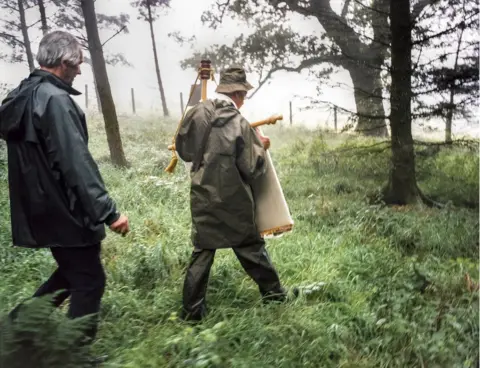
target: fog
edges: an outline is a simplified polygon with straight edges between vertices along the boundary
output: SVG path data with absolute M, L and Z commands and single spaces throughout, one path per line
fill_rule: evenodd
M 122 53 L 133 66 L 107 66 L 111 87 L 118 114 L 128 114 L 132 112 L 130 88 L 134 88 L 137 114 L 147 116 L 153 114 L 161 118 L 162 114 L 160 94 L 157 85 L 148 23 L 137 19 L 138 11 L 130 5 L 131 0 L 97 0 L 95 4 L 97 12 L 112 15 L 123 13 L 130 14 L 129 33 L 123 33 L 113 38 L 104 47 L 105 54 Z M 196 77 L 196 71 L 191 69 L 181 70 L 180 62 L 194 51 L 187 46 L 181 46 L 168 37 L 168 33 L 177 31 L 186 36 L 196 35 L 197 42 L 194 48 L 202 50 L 212 44 L 229 42 L 246 29 L 233 22 L 229 22 L 215 31 L 203 26 L 200 19 L 201 13 L 213 4 L 215 0 L 172 0 L 170 8 L 154 24 L 161 73 L 170 114 L 175 117 L 180 117 L 180 95 L 182 91 L 185 104 L 190 87 Z M 307 111 L 301 111 L 302 107 L 308 106 L 308 101 L 298 96 L 316 97 L 317 82 L 309 78 L 306 70 L 302 74 L 282 72 L 276 73 L 270 83 L 262 88 L 242 109 L 243 114 L 251 121 L 259 120 L 276 113 L 284 113 L 284 121 L 280 124 L 289 125 L 289 102 L 293 101 L 293 125 L 303 125 L 311 128 L 320 127 L 333 127 L 333 115 L 325 106 Z M 332 76 L 332 85 L 337 84 L 342 87 L 323 87 L 323 94 L 319 98 L 348 109 L 355 111 L 351 80 L 347 72 L 343 71 Z M 96 110 L 96 101 L 93 86 L 92 72 L 89 65 L 83 65 L 82 74 L 76 78 L 74 85 L 83 95 L 74 97 L 81 107 L 85 109 L 85 98 L 83 93 L 87 84 L 89 91 L 89 106 Z M 16 85 L 20 80 L 28 75 L 28 67 L 26 62 L 22 64 L 11 64 L 0 61 L 0 82 Z M 320 33 L 321 28 L 317 21 L 294 16 L 291 21 L 295 29 L 302 33 Z M 456 135 L 467 131 L 473 135 L 478 136 L 478 126 L 456 121 L 453 130 Z M 42 35 L 39 29 L 30 28 L 31 47 L 35 53 Z M 114 31 L 100 29 L 100 36 L 103 42 L 113 35 Z M 30 24 L 38 19 L 37 9 L 33 8 L 28 15 Z M 332 1 L 335 10 L 339 10 L 344 1 Z M 339 128 L 348 116 L 339 113 Z M 214 82 L 210 82 L 208 94 L 211 96 L 215 88 Z M 250 75 L 250 82 L 256 87 L 258 80 Z M 51 9 L 47 9 L 48 16 L 54 16 Z M 421 132 L 420 127 L 415 127 L 415 132 Z M 219 81 L 218 71 L 214 76 Z M 438 127 L 443 123 L 437 122 Z

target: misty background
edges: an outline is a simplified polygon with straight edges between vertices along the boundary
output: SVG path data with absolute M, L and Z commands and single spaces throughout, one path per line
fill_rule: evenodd
M 181 113 L 180 92 L 186 105 L 191 84 L 195 81 L 196 71 L 192 69 L 183 70 L 180 65 L 181 61 L 191 56 L 194 51 L 201 51 L 214 44 L 229 44 L 242 33 L 250 33 L 244 23 L 226 19 L 217 30 L 209 29 L 208 24 L 202 25 L 201 14 L 215 5 L 215 0 L 174 0 L 169 8 L 160 12 L 160 17 L 153 25 L 155 33 L 160 70 L 168 107 L 172 117 L 179 118 Z M 138 19 L 138 10 L 131 6 L 131 0 L 96 0 L 95 7 L 98 14 L 115 15 L 122 13 L 129 15 L 128 33 L 122 32 L 108 41 L 104 47 L 105 55 L 121 53 L 132 66 L 106 65 L 118 115 L 132 114 L 131 88 L 134 89 L 137 115 L 148 117 L 152 115 L 162 116 L 162 105 L 156 77 L 148 22 Z M 307 99 L 315 97 L 355 113 L 355 105 L 352 82 L 347 71 L 333 72 L 329 85 L 322 85 L 321 95 L 317 95 L 318 79 L 309 76 L 308 70 L 298 73 L 278 71 L 273 77 L 251 100 L 247 100 L 242 110 L 245 117 L 252 122 L 279 113 L 285 116 L 280 125 L 289 126 L 289 103 L 292 102 L 293 124 L 313 128 L 334 128 L 333 110 L 326 104 L 314 106 Z M 85 85 L 88 85 L 89 108 L 97 112 L 97 102 L 94 89 L 92 68 L 84 63 L 81 74 L 76 79 L 73 86 L 83 94 L 73 98 L 85 109 Z M 12 87 L 29 74 L 27 63 L 10 63 L 0 60 L 0 81 Z M 413 122 L 413 134 L 441 138 L 444 134 L 444 123 L 442 119 L 432 119 L 427 122 Z M 297 15 L 290 15 L 288 21 L 299 34 L 321 34 L 322 29 L 317 20 Z M 472 121 L 458 118 L 453 121 L 452 133 L 456 137 L 468 136 L 479 137 L 478 120 Z M 183 36 L 196 36 L 196 41 L 192 47 L 187 44 L 181 45 L 168 35 L 176 31 Z M 42 37 L 40 27 L 30 27 L 29 34 L 34 54 Z M 38 21 L 38 8 L 27 9 L 27 24 Z M 116 33 L 116 29 L 107 30 L 99 28 L 100 37 L 103 43 Z M 338 111 L 338 126 L 340 130 L 347 122 L 349 114 Z M 333 10 L 340 13 L 343 0 L 331 1 Z M 55 7 L 46 4 L 47 16 L 52 20 L 55 16 Z M 246 76 L 255 88 L 258 84 L 257 77 L 251 74 Z M 208 96 L 213 96 L 215 86 L 214 82 L 209 82 Z M 216 65 L 211 65 L 215 70 L 216 82 L 220 79 L 219 71 Z M 434 51 L 419 56 L 427 61 Z M 52 30 L 58 29 L 51 22 Z M 388 102 L 384 102 L 388 112 Z

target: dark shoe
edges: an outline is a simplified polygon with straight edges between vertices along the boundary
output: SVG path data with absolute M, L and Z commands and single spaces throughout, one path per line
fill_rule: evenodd
M 266 304 L 274 302 L 282 302 L 286 301 L 287 297 L 287 292 L 283 289 L 279 291 L 271 291 L 267 292 L 262 295 L 262 300 L 264 304 Z
M 204 318 L 200 315 L 196 315 L 184 313 L 181 313 L 180 318 L 182 320 L 186 322 L 195 323 L 193 324 L 200 323 L 203 319 Z
M 282 289 L 282 291 L 278 292 L 268 292 L 263 295 L 262 300 L 263 298 L 263 303 L 266 304 L 273 302 L 279 302 L 281 303 L 289 301 L 295 299 L 299 296 L 300 292 L 300 291 L 297 287 L 293 287 L 290 292 L 285 291 L 287 290 Z
M 201 307 L 195 308 L 195 310 L 191 311 L 189 311 L 184 308 L 183 307 L 179 317 L 179 318 L 185 321 L 190 322 L 199 322 L 203 320 L 206 316 L 207 315 L 207 311 L 206 307 L 202 305 Z

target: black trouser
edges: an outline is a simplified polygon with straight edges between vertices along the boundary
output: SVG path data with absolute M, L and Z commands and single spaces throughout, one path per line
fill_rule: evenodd
M 281 285 L 278 275 L 270 259 L 266 250 L 264 241 L 247 246 L 232 248 L 245 271 L 256 282 L 263 297 L 267 299 L 275 299 L 282 300 L 285 296 L 285 292 Z M 203 249 L 195 248 L 192 254 L 192 258 L 186 274 L 183 291 L 183 312 L 195 318 L 201 318 L 206 312 L 205 294 L 206 295 L 209 274 L 213 263 L 216 250 Z
M 100 257 L 101 244 L 98 244 L 93 246 L 69 248 L 50 248 L 51 252 L 57 263 L 58 267 L 46 282 L 34 293 L 33 297 L 38 297 L 64 290 L 58 294 L 54 300 L 54 305 L 58 308 L 70 295 L 71 299 L 67 316 L 70 318 L 75 318 L 98 313 L 106 282 L 106 277 Z M 97 317 L 92 315 L 93 319 L 85 334 L 89 341 L 95 338 L 97 331 Z

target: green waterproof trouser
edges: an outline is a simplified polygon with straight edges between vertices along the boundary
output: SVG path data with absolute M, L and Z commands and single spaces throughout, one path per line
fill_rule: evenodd
M 245 271 L 258 285 L 260 293 L 265 299 L 274 300 L 284 300 L 286 296 L 286 292 L 282 287 L 279 277 L 271 261 L 265 248 L 265 242 L 262 241 L 255 244 L 246 246 L 232 248 Z M 183 313 L 190 316 L 193 319 L 201 319 L 206 313 L 206 305 L 205 298 L 210 271 L 213 263 L 216 250 L 194 248 L 192 255 L 191 261 L 187 270 L 183 290 Z

